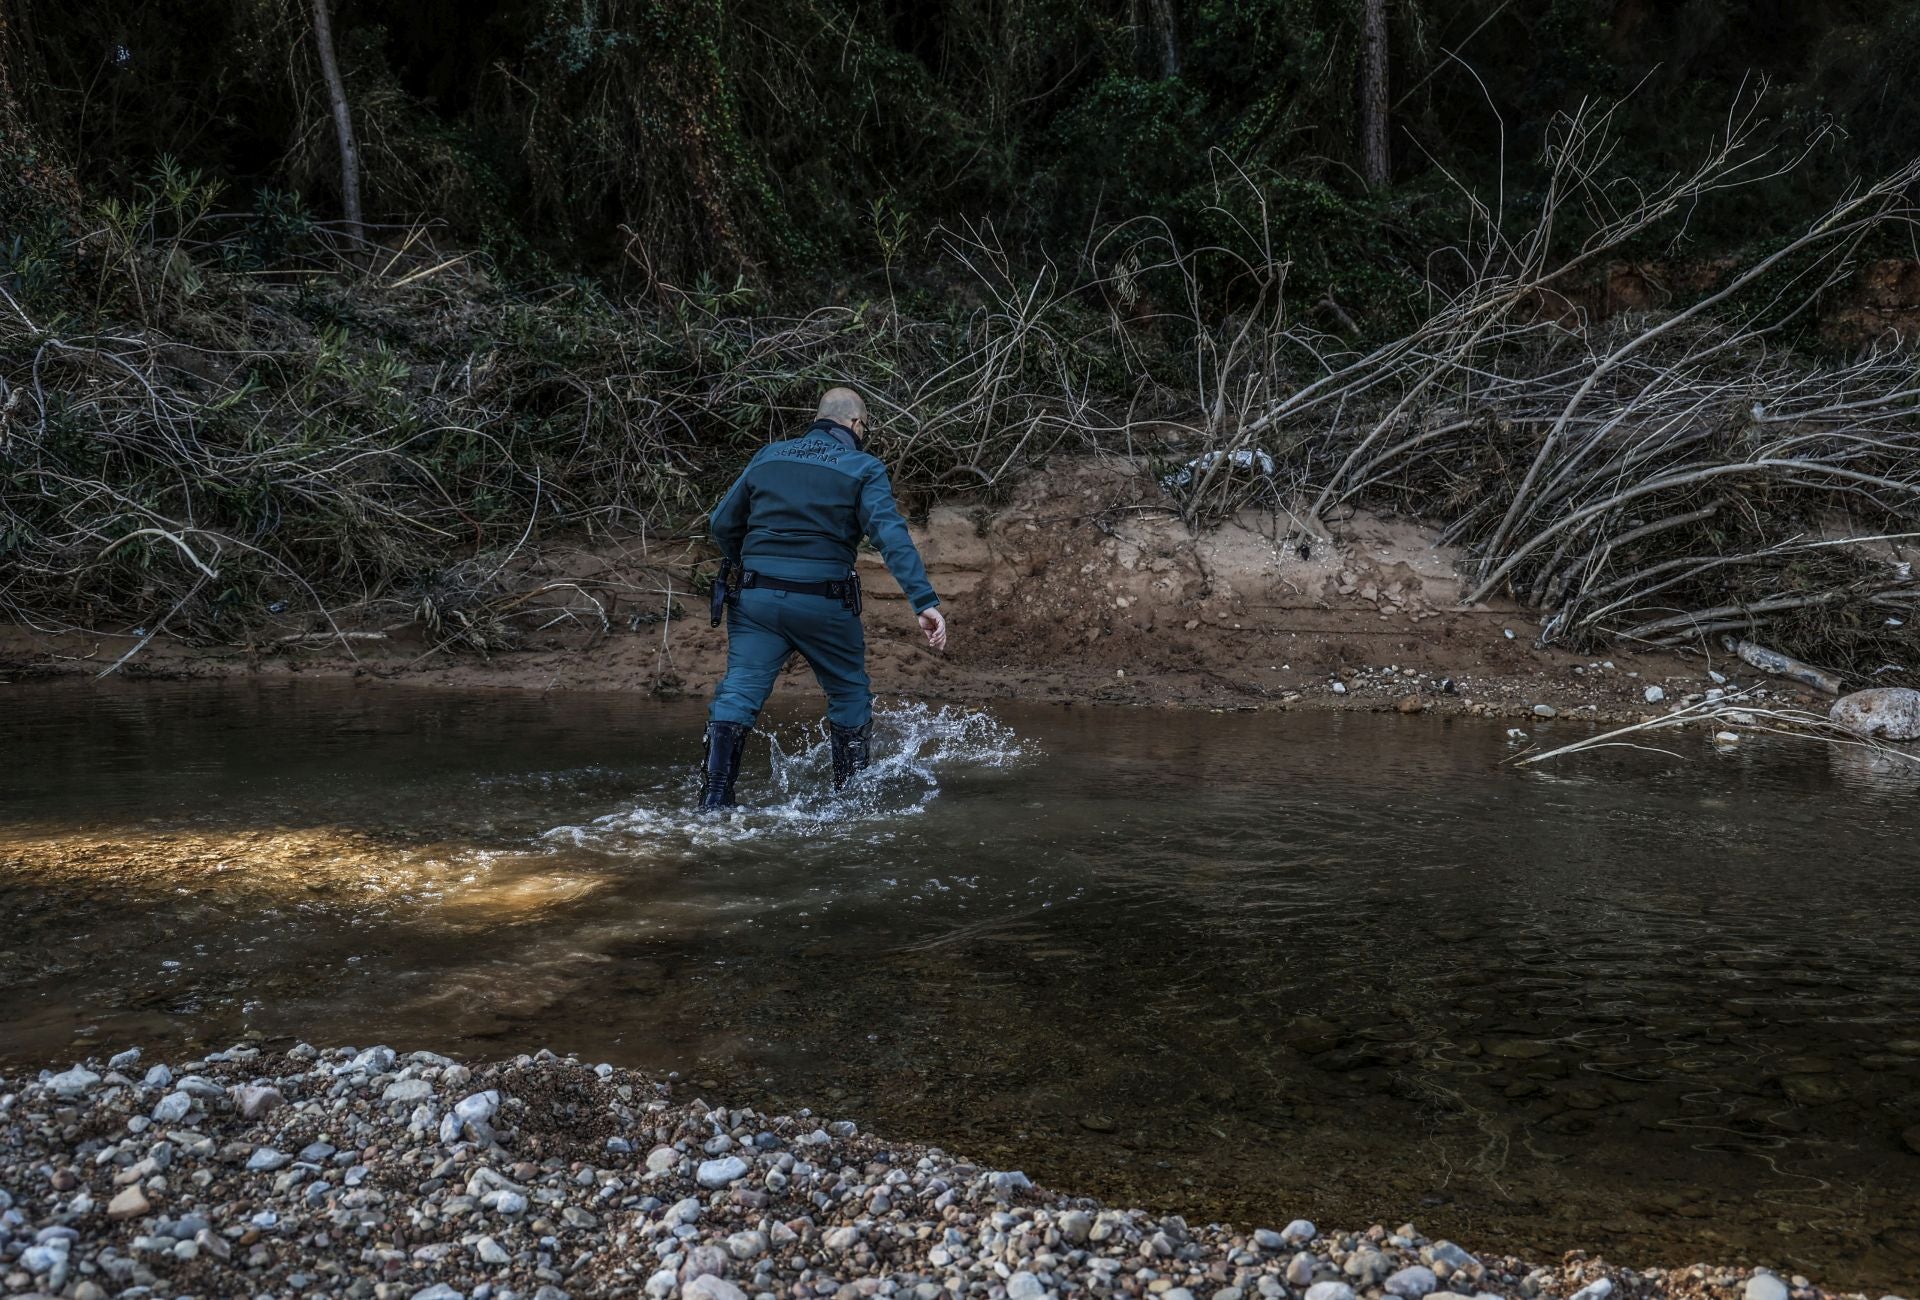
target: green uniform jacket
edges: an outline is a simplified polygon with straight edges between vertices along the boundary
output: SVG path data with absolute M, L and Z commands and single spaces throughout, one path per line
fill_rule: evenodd
M 886 468 L 878 458 L 853 446 L 849 435 L 823 420 L 800 437 L 771 444 L 757 453 L 711 514 L 710 535 L 725 557 L 744 568 L 796 580 L 840 577 L 852 570 L 860 537 L 870 537 L 917 614 L 940 603 L 893 496 Z

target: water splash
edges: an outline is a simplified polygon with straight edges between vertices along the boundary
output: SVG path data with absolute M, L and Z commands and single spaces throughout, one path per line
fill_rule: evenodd
M 831 747 L 824 723 L 783 740 L 778 732 L 768 735 L 772 769 L 768 776 L 750 742 L 738 790 L 740 806 L 729 818 L 698 813 L 698 774 L 691 769 L 646 791 L 637 804 L 581 825 L 555 827 L 542 836 L 545 841 L 608 852 L 630 852 L 641 844 L 673 839 L 698 845 L 749 840 L 772 835 L 805 836 L 881 829 L 902 817 L 919 815 L 940 795 L 942 775 L 972 769 L 1009 767 L 1027 755 L 1027 747 L 1011 729 L 984 711 L 914 704 L 875 712 L 871 744 L 872 764 L 845 792 L 833 792 Z

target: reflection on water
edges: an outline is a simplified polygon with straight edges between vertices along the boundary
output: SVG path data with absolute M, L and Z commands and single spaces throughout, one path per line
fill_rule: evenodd
M 635 701 L 262 684 L 256 687 L 5 688 L 0 779 L 0 1056 L 34 1064 L 131 1042 L 223 1045 L 247 1032 L 507 1053 L 545 1043 L 636 1066 L 689 1070 L 709 1100 L 815 1105 L 1112 1198 L 1271 1223 L 1304 1212 L 1334 1224 L 1414 1217 L 1426 1231 L 1547 1256 L 1580 1245 L 1640 1263 L 1753 1260 L 1851 1285 L 1897 1289 L 1920 1274 L 1920 807 L 1899 776 L 1784 744 L 1671 759 L 1609 750 L 1543 771 L 1513 771 L 1498 726 L 1364 717 L 897 711 L 882 723 L 875 779 L 852 805 L 827 799 L 825 746 L 797 719 L 751 746 L 742 795 L 757 807 L 721 824 L 690 815 L 699 711 Z

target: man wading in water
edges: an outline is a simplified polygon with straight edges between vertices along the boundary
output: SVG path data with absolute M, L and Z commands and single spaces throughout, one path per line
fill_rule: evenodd
M 871 537 L 912 606 L 930 647 L 943 651 L 948 635 L 937 597 L 894 501 L 885 467 L 863 448 L 868 423 L 865 403 L 852 389 L 836 386 L 822 395 L 814 423 L 801 437 L 768 445 L 756 454 L 710 516 L 710 534 L 726 562 L 714 596 L 715 621 L 724 603 L 728 630 L 728 666 L 709 711 L 701 809 L 731 809 L 744 743 L 781 669 L 796 650 L 808 662 L 828 699 L 835 790 L 841 789 L 867 764 L 872 705 L 854 559 L 861 536 Z M 726 573 L 739 567 L 737 582 L 726 585 Z

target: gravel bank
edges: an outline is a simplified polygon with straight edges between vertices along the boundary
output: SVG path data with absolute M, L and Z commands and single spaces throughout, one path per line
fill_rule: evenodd
M 1306 1220 L 1251 1230 L 1105 1207 L 1033 1187 L 1022 1173 L 983 1169 L 935 1148 L 881 1141 L 847 1121 L 716 1108 L 668 1081 L 542 1052 L 493 1065 L 466 1065 L 432 1053 L 300 1047 L 278 1055 L 247 1046 L 172 1065 L 144 1062 L 137 1050 L 56 1072 L 0 1073 L 0 1279 L 11 1296 L 335 1296 L 459 1300 L 649 1297 L 653 1300 L 1051 1300 L 1055 1297 L 1157 1297 L 1161 1300 L 1414 1300 L 1426 1294 L 1612 1300 L 1668 1295 L 1734 1300 L 1811 1300 L 1831 1294 L 1801 1279 L 1710 1267 L 1632 1272 L 1575 1253 L 1553 1266 L 1482 1255 L 1405 1227 L 1325 1232 Z

